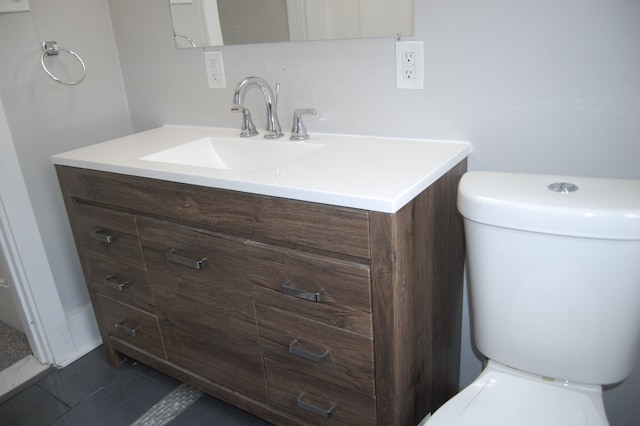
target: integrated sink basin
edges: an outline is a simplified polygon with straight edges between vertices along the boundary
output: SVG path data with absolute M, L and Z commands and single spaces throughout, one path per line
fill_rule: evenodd
M 236 129 L 210 127 L 165 125 L 160 127 L 56 155 L 52 158 L 55 164 L 234 191 L 389 213 L 394 213 L 470 154 L 472 148 L 467 142 L 316 133 L 307 141 L 301 142 L 284 139 L 240 138 Z
M 206 137 L 141 157 L 140 160 L 199 167 L 228 170 L 255 172 L 267 171 L 276 169 L 326 147 L 326 145 L 321 144 L 268 140 L 251 140 L 211 137 Z

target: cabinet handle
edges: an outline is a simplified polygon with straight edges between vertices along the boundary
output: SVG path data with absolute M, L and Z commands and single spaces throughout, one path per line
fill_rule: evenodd
M 139 332 L 139 327 L 133 328 L 133 329 L 124 325 L 122 321 L 119 322 L 115 324 L 115 329 L 128 335 L 133 337 L 137 336 L 138 330 Z
M 125 290 L 129 285 L 129 282 L 127 281 L 118 282 L 115 276 L 106 276 L 102 281 L 104 285 L 108 287 L 116 290 L 121 291 Z
M 326 418 L 330 418 L 333 413 L 335 408 L 335 404 L 331 404 L 331 406 L 327 409 L 318 407 L 304 400 L 306 393 L 301 393 L 296 399 L 298 407 L 305 410 L 322 417 Z
M 310 292 L 293 287 L 290 283 L 286 283 L 282 285 L 282 290 L 284 294 L 290 295 L 301 299 L 310 301 L 315 302 L 321 302 L 321 298 L 322 296 L 321 292 L 315 292 L 317 293 Z
M 196 269 L 202 269 L 207 266 L 208 262 L 207 258 L 203 258 L 199 260 L 193 259 L 178 255 L 175 253 L 175 249 L 170 249 L 166 254 L 167 259 L 172 262 L 187 266 Z
M 117 240 L 117 234 L 112 231 L 100 228 L 97 228 L 90 233 L 91 239 L 101 242 L 111 244 Z
M 299 342 L 296 338 L 289 343 L 289 349 L 290 353 L 314 362 L 323 364 L 327 362 L 330 352 L 330 351 L 326 349 L 321 353 L 315 353 L 311 351 L 303 349 L 299 346 Z

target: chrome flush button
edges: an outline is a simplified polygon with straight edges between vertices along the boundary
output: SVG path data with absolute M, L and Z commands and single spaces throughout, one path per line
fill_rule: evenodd
M 548 185 L 549 190 L 563 194 L 565 194 L 577 191 L 580 188 L 576 185 L 571 183 L 563 182 L 558 182 Z

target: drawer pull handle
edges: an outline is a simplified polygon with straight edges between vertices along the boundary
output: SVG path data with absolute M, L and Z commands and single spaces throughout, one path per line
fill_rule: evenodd
M 130 336 L 135 337 L 139 331 L 139 327 L 133 328 L 133 329 L 124 325 L 122 321 L 121 321 L 115 324 L 116 331 L 117 330 L 126 334 Z
M 329 357 L 330 351 L 326 349 L 321 353 L 317 353 L 306 350 L 300 347 L 299 342 L 296 338 L 290 342 L 289 347 L 290 353 L 311 361 L 322 364 L 326 363 Z
M 321 298 L 322 296 L 321 292 L 315 292 L 317 293 L 310 292 L 293 287 L 290 283 L 286 283 L 282 285 L 282 290 L 284 294 L 290 295 L 301 299 L 310 301 L 315 302 L 321 302 Z
M 109 244 L 114 243 L 117 239 L 117 234 L 112 231 L 100 228 L 97 228 L 90 233 L 91 239 Z
M 203 258 L 199 260 L 195 259 L 191 259 L 183 256 L 178 255 L 175 253 L 175 249 L 170 249 L 166 254 L 167 259 L 172 262 L 187 266 L 196 269 L 202 269 L 207 266 L 208 262 L 207 258 Z
M 314 405 L 309 402 L 304 400 L 306 393 L 301 393 L 296 399 L 298 407 L 305 410 L 322 417 L 326 418 L 330 418 L 333 413 L 335 408 L 335 404 L 333 404 L 327 409 L 318 407 Z
M 119 290 L 117 291 L 122 291 L 126 289 L 129 285 L 129 282 L 127 281 L 118 282 L 118 281 L 115 276 L 106 276 L 102 281 L 104 285 L 112 289 Z

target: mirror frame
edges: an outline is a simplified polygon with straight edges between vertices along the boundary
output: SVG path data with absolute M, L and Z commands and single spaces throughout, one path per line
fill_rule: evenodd
M 177 48 L 202 48 L 241 44 L 347 39 L 385 37 L 401 37 L 413 35 L 413 0 L 169 0 L 174 36 Z M 259 25 L 267 21 L 269 26 Z

